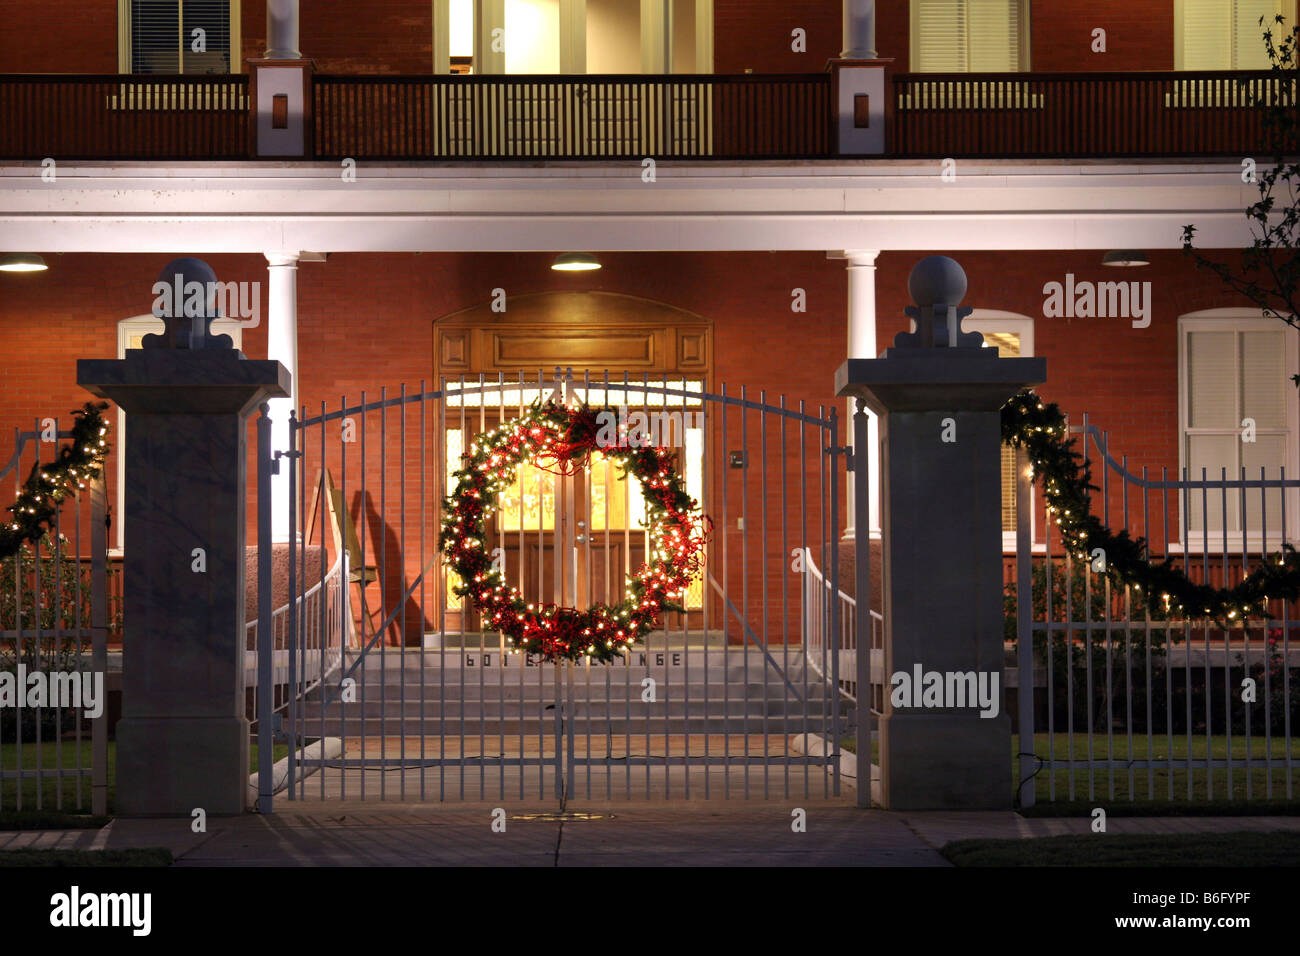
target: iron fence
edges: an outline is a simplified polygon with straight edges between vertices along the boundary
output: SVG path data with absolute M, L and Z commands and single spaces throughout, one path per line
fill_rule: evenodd
M 107 649 L 106 498 L 103 476 L 88 482 L 85 493 L 63 502 L 47 535 L 0 562 L 0 671 L 12 680 L 13 706 L 0 706 L 0 811 L 32 809 L 108 812 L 108 726 L 110 719 L 109 692 L 116 689 L 120 673 L 110 674 Z M 73 434 L 58 430 L 57 419 L 49 431 L 38 424 L 33 432 L 15 432 L 15 451 L 0 470 L 0 480 L 12 475 L 15 497 L 29 469 L 39 464 L 42 453 Z M 33 688 L 40 688 L 40 697 L 28 697 Z
M 1016 786 L 1022 806 L 1041 800 L 1256 800 L 1295 797 L 1300 750 L 1292 733 L 1300 716 L 1300 648 L 1291 647 L 1297 608 L 1286 600 L 1273 599 L 1224 626 L 1157 596 L 1154 603 L 1107 571 L 1104 552 L 1072 553 L 1054 539 L 1052 523 L 1046 520 L 1038 549 L 1032 545 L 1033 499 L 1028 467 L 1022 458 L 1017 474 L 1017 580 L 1008 588 L 1008 632 L 1018 642 L 1019 744 Z M 1126 458 L 1111 455 L 1107 435 L 1085 420 L 1077 432 L 1102 473 L 1092 506 L 1107 526 L 1143 538 L 1149 561 L 1170 561 L 1196 583 L 1229 587 L 1293 543 L 1300 484 L 1282 469 L 1213 477 L 1206 473 L 1171 478 L 1167 470 L 1131 472 Z

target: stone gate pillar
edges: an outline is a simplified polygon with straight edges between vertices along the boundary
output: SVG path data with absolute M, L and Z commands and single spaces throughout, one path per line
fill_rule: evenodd
M 880 417 L 883 556 L 885 706 L 879 734 L 882 804 L 891 809 L 987 809 L 1011 807 L 1013 793 L 1010 719 L 1004 708 L 1000 434 L 1000 407 L 1021 388 L 1046 380 L 1046 362 L 1040 358 L 999 358 L 995 349 L 983 348 L 980 334 L 961 332 L 960 321 L 973 310 L 959 307 L 968 283 L 958 262 L 936 255 L 918 262 L 908 281 L 916 306 L 905 310 L 915 323 L 915 332 L 900 334 L 879 359 L 848 359 L 836 374 L 837 395 L 856 397 Z M 858 562 L 868 560 L 869 536 L 857 535 Z
M 163 335 L 150 335 L 123 360 L 78 360 L 78 383 L 93 394 L 117 403 L 126 413 L 123 683 L 123 715 L 117 726 L 117 811 L 124 815 L 189 815 L 197 807 L 209 814 L 234 814 L 245 810 L 249 769 L 249 725 L 245 717 L 245 516 L 247 415 L 265 399 L 289 395 L 290 375 L 278 361 L 247 361 L 228 336 L 211 334 L 210 324 L 215 317 L 216 274 L 200 260 L 182 259 L 168 263 L 158 281 L 172 287 L 171 308 L 154 309 L 167 326 Z

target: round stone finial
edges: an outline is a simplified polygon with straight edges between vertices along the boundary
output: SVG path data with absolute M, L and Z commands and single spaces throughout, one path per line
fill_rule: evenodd
M 184 315 L 181 305 L 188 294 L 185 290 L 193 283 L 198 283 L 203 288 L 205 309 L 211 309 L 214 304 L 217 276 L 211 266 L 201 259 L 190 257 L 176 258 L 166 264 L 160 272 L 156 282 L 175 290 L 174 296 L 180 302 L 174 302 L 172 308 L 175 315 Z M 159 319 L 170 317 L 165 315 L 158 315 Z
M 911 271 L 908 281 L 909 292 L 916 305 L 924 309 L 934 305 L 959 306 L 967 290 L 967 277 L 961 265 L 949 256 L 928 256 L 919 261 Z
M 229 335 L 213 335 L 210 325 L 220 315 L 218 300 L 219 283 L 212 267 L 202 260 L 190 257 L 173 259 L 163 267 L 152 290 L 155 297 L 152 310 L 154 316 L 163 320 L 165 332 L 143 336 L 142 347 L 146 349 L 228 349 L 234 346 Z

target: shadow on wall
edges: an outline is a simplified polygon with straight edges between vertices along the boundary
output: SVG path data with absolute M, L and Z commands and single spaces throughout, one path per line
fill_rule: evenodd
M 423 590 L 425 596 L 433 598 L 434 578 L 408 578 L 401 540 L 391 524 L 383 520 L 376 507 L 373 496 L 367 491 L 363 502 L 359 492 L 348 508 L 353 512 L 364 507 L 367 550 L 375 556 L 373 569 L 378 579 L 366 588 L 366 602 L 372 624 L 363 623 L 363 628 L 377 627 L 391 615 L 393 619 L 385 631 L 385 643 L 391 646 L 420 646 L 429 624 L 418 601 Z M 436 555 L 426 552 L 426 563 Z

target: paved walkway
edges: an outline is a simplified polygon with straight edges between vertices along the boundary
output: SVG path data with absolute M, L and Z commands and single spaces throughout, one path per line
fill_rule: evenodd
M 1089 819 L 1024 819 L 1011 812 L 947 812 L 903 813 L 858 810 L 843 804 L 808 800 L 797 803 L 807 814 L 807 832 L 792 832 L 792 806 L 775 802 L 700 802 L 666 807 L 661 803 L 584 803 L 559 814 L 553 805 L 528 808 L 506 805 L 506 832 L 492 831 L 494 803 L 456 805 L 349 803 L 282 809 L 274 815 L 208 819 L 208 833 L 193 834 L 188 820 L 118 820 L 101 830 L 0 833 L 0 851 L 19 847 L 76 848 L 119 848 L 163 845 L 171 849 L 179 866 L 359 865 L 363 866 L 462 865 L 559 866 L 622 865 L 649 866 L 825 866 L 947 866 L 937 849 L 950 840 L 971 837 L 1027 837 L 1089 832 Z M 1299 817 L 1110 818 L 1108 833 L 1185 833 L 1248 830 L 1300 830 Z

